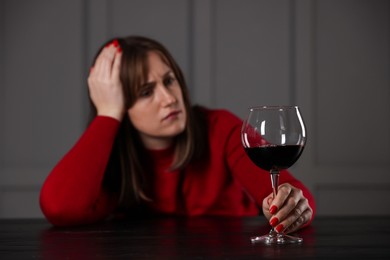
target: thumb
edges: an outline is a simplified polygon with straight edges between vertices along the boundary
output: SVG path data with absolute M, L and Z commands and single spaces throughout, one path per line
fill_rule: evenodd
M 271 194 L 269 195 L 268 196 L 264 198 L 263 203 L 263 207 L 268 208 L 269 208 L 269 207 L 271 204 L 273 200 L 273 195 Z
M 271 203 L 272 203 L 273 199 L 273 195 L 271 193 L 270 195 L 266 197 L 263 199 L 263 203 L 262 207 L 263 213 L 267 219 L 270 219 L 272 215 L 269 211 Z

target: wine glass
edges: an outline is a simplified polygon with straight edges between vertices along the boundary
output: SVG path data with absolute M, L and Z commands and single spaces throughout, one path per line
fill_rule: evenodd
M 260 106 L 249 108 L 249 112 L 247 117 L 242 126 L 241 135 L 242 144 L 248 156 L 254 164 L 263 169 L 270 172 L 273 195 L 274 199 L 277 194 L 278 183 L 280 170 L 286 169 L 292 166 L 298 159 L 303 151 L 306 140 L 306 134 L 304 122 L 297 106 Z M 302 243 L 302 238 L 290 236 L 282 233 L 278 233 L 272 228 L 268 235 L 251 237 L 252 243 L 279 244 Z

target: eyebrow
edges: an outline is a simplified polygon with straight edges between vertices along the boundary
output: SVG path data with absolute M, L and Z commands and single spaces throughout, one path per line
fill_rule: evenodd
M 165 73 L 164 73 L 162 77 L 163 79 L 167 77 L 167 76 L 171 74 L 175 75 L 173 71 L 170 69 Z M 147 87 L 149 87 L 155 83 L 153 82 L 147 82 L 141 85 L 141 89 Z

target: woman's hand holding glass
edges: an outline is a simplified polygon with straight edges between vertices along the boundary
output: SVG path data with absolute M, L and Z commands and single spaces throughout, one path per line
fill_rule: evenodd
M 89 92 L 91 99 L 97 110 L 97 115 L 111 117 L 121 121 L 125 113 L 125 109 L 123 93 L 121 83 L 119 78 L 122 52 L 120 47 L 117 41 L 113 41 L 104 48 L 100 53 L 91 69 L 88 79 Z
M 311 220 L 313 214 L 313 210 L 309 205 L 308 200 L 304 196 L 301 190 L 296 188 L 288 183 L 285 183 L 279 186 L 277 196 L 273 200 L 273 193 L 269 194 L 263 201 L 262 206 L 263 212 L 266 217 L 277 232 L 290 233 L 296 231 L 301 228 Z

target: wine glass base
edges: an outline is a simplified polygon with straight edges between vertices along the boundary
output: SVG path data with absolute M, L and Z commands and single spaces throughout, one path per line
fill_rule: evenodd
M 303 242 L 303 239 L 299 237 L 296 237 L 280 233 L 274 232 L 276 231 L 271 230 L 269 234 L 261 236 L 257 236 L 251 237 L 251 242 L 254 243 L 261 243 L 269 245 L 278 244 L 298 244 Z

